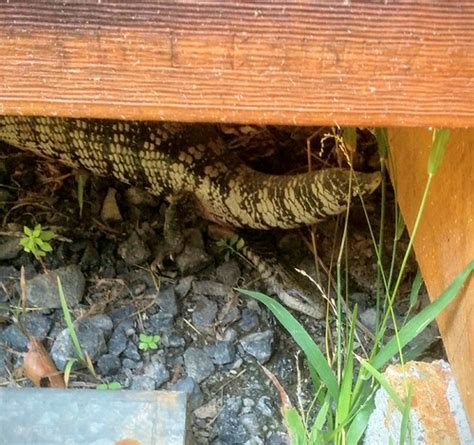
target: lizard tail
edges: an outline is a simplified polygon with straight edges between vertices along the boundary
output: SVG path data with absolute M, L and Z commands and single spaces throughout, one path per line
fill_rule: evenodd
M 230 177 L 226 185 L 226 193 L 217 193 L 224 198 L 222 202 L 218 203 L 219 208 L 225 207 L 227 217 L 226 223 L 239 227 L 247 227 L 257 229 L 265 229 L 278 228 L 289 229 L 319 222 L 330 216 L 336 215 L 345 211 L 351 199 L 358 195 L 365 196 L 376 190 L 381 181 L 381 173 L 362 173 L 340 168 L 326 169 L 304 174 L 292 175 L 268 175 L 256 172 L 247 168 L 240 169 L 240 174 Z

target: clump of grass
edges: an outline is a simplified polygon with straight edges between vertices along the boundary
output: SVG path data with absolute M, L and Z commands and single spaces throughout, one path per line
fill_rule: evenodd
M 367 426 L 370 415 L 374 408 L 374 395 L 380 385 L 385 389 L 402 415 L 400 439 L 403 445 L 410 436 L 409 416 L 411 399 L 411 387 L 407 385 L 403 401 L 392 388 L 382 374 L 383 368 L 392 358 L 404 362 L 403 350 L 406 345 L 429 325 L 454 299 L 474 269 L 474 260 L 470 262 L 441 295 L 411 319 L 406 318 L 398 328 L 393 307 L 420 223 L 432 180 L 442 160 L 449 134 L 449 130 L 435 130 L 428 166 L 428 177 L 410 240 L 402 261 L 399 273 L 395 275 L 393 258 L 387 273 L 382 266 L 383 225 L 385 214 L 385 179 L 382 184 L 381 231 L 377 242 L 369 224 L 378 265 L 377 286 L 377 309 L 378 313 L 373 350 L 364 358 L 354 353 L 354 344 L 357 309 L 356 305 L 350 319 L 344 318 L 342 303 L 347 293 L 343 286 L 343 273 L 342 268 L 347 228 L 347 217 L 336 269 L 337 300 L 336 305 L 336 338 L 333 351 L 326 356 L 304 328 L 283 305 L 262 293 L 239 289 L 242 294 L 252 297 L 267 306 L 305 354 L 315 391 L 314 399 L 306 413 L 290 405 L 287 397 L 282 397 L 282 412 L 287 425 L 292 444 L 307 445 L 332 443 L 337 444 L 358 444 Z M 386 132 L 379 129 L 376 134 L 382 159 L 382 173 L 385 173 L 385 162 L 389 153 Z M 413 284 L 410 299 L 410 309 L 414 306 L 422 280 L 418 274 Z M 389 318 L 393 323 L 395 334 L 391 339 L 385 341 L 387 327 Z M 399 230 L 400 220 L 397 214 L 396 225 Z M 347 137 L 352 141 L 354 136 L 348 132 Z M 399 233 L 394 238 L 395 248 Z
M 245 240 L 238 235 L 239 234 L 235 234 L 228 239 L 220 239 L 216 241 L 216 245 L 220 251 L 224 254 L 225 261 L 229 261 L 232 256 L 237 256 L 241 255 L 241 252 L 245 244 Z

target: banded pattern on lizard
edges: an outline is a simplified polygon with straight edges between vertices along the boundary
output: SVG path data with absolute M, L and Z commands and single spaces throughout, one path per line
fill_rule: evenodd
M 180 196 L 190 197 L 201 215 L 210 220 L 236 228 L 268 229 L 275 228 L 288 229 L 319 222 L 327 217 L 341 213 L 346 209 L 351 172 L 345 169 L 333 168 L 298 175 L 269 175 L 253 170 L 243 163 L 234 152 L 226 150 L 225 143 L 218 135 L 214 126 L 156 122 L 120 121 L 46 117 L 0 116 L 0 139 L 16 147 L 55 159 L 74 168 L 83 168 L 101 176 L 112 176 L 125 183 L 142 186 L 154 195 L 159 195 L 172 203 Z M 380 173 L 354 173 L 352 193 L 364 195 L 373 192 L 380 183 Z M 304 306 L 295 303 L 292 307 L 319 318 L 321 310 L 311 311 L 310 305 L 318 305 L 315 296 L 302 295 Z M 261 266 L 265 260 L 248 250 L 248 255 Z M 182 215 L 174 213 L 174 221 L 178 221 Z M 289 275 L 281 270 L 280 277 Z

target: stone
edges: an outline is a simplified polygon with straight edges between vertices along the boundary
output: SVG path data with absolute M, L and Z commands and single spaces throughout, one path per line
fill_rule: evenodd
M 239 280 L 241 276 L 241 271 L 238 264 L 236 260 L 230 260 L 218 266 L 216 270 L 216 276 L 217 280 L 230 287 L 233 287 L 237 285 Z
M 242 407 L 242 397 L 238 396 L 234 396 L 229 398 L 225 403 L 223 408 L 217 417 L 214 426 L 214 432 L 222 443 L 227 444 L 242 444 L 250 438 L 250 436 L 243 425 L 240 421 L 240 411 Z
M 173 328 L 174 319 L 173 315 L 165 312 L 160 312 L 149 317 L 149 322 L 152 328 L 153 332 L 158 333 L 170 333 Z
M 127 330 L 128 324 L 125 320 L 117 326 L 114 330 L 110 338 L 108 345 L 109 353 L 117 356 L 121 354 L 127 347 L 129 337 L 128 339 Z
M 256 405 L 257 410 L 263 415 L 267 417 L 274 418 L 276 415 L 276 411 L 269 396 L 264 395 L 259 398 Z
M 230 363 L 234 361 L 236 357 L 236 349 L 233 343 L 228 341 L 219 341 L 212 345 L 206 345 L 204 348 L 205 352 L 210 356 L 214 364 L 219 365 L 224 365 Z
M 145 243 L 135 231 L 129 236 L 129 238 L 121 243 L 118 248 L 118 253 L 125 263 L 129 265 L 140 265 L 147 261 L 151 256 L 151 252 Z
M 100 375 L 105 376 L 109 376 L 117 374 L 120 370 L 121 366 L 121 362 L 119 358 L 115 355 L 109 354 L 105 354 L 99 358 L 96 368 Z
M 189 377 L 191 377 L 198 383 L 200 383 L 211 375 L 214 371 L 214 365 L 212 361 L 206 352 L 201 349 L 194 347 L 190 347 L 185 351 L 184 356 L 184 360 L 186 371 Z
M 101 218 L 104 222 L 109 223 L 117 223 L 122 221 L 122 216 L 116 200 L 117 190 L 113 188 L 108 188 L 107 193 L 102 205 L 101 214 Z
M 155 384 L 154 379 L 148 376 L 142 375 L 138 376 L 134 376 L 131 383 L 130 388 L 132 390 L 138 390 L 151 391 L 155 390 Z
M 85 290 L 85 278 L 78 265 L 69 265 L 71 266 L 62 267 L 47 273 L 37 275 L 31 279 L 26 280 L 26 296 L 28 303 L 34 306 L 43 308 L 56 309 L 61 307 L 58 288 L 57 278 L 60 278 L 66 301 L 69 308 L 73 308 L 82 301 Z
M 187 376 L 181 379 L 176 383 L 170 387 L 170 390 L 175 391 L 182 391 L 188 393 L 188 402 L 190 410 L 193 411 L 203 404 L 204 397 L 199 386 L 192 377 Z
M 175 259 L 177 267 L 182 275 L 191 275 L 203 269 L 212 263 L 213 259 L 205 250 L 204 243 L 201 232 L 197 229 L 189 229 L 185 231 L 185 246 L 182 252 L 177 255 Z
M 160 307 L 161 311 L 172 315 L 176 316 L 178 312 L 178 309 L 176 295 L 174 288 L 170 286 L 166 286 L 161 288 L 158 294 L 155 299 L 156 303 Z
M 244 308 L 241 314 L 241 318 L 238 325 L 244 332 L 249 332 L 253 330 L 258 326 L 259 322 L 259 318 L 258 314 L 254 309 Z
M 131 341 L 129 341 L 127 347 L 123 353 L 124 356 L 130 359 L 135 361 L 139 361 L 141 360 L 141 356 L 136 345 Z
M 111 335 L 113 327 L 113 322 L 111 318 L 105 314 L 98 314 L 90 317 L 84 320 L 84 323 L 88 325 L 92 325 L 103 331 L 105 337 L 107 338 Z
M 196 409 L 193 413 L 196 418 L 201 419 L 212 419 L 216 417 L 218 413 L 219 407 L 218 402 L 216 398 L 214 398 L 210 400 L 210 401 Z
M 223 298 L 228 296 L 231 291 L 230 287 L 221 283 L 216 282 L 211 280 L 202 280 L 200 281 L 194 281 L 192 286 L 194 294 L 215 297 L 221 297 Z
M 24 249 L 19 243 L 19 238 L 15 237 L 8 237 L 2 236 L 0 239 L 0 260 L 11 260 L 17 257 L 19 253 Z
M 52 322 L 50 318 L 39 313 L 32 312 L 24 314 L 20 319 L 25 330 L 30 336 L 35 337 L 41 340 L 46 337 L 51 327 Z M 28 339 L 20 329 L 18 325 L 8 325 L 0 336 L 4 342 L 14 350 L 19 351 L 26 352 L 28 348 Z
M 87 323 L 87 319 L 80 322 L 76 328 L 76 332 L 79 342 L 84 353 L 87 353 L 91 360 L 94 361 L 106 352 L 107 348 L 103 330 L 91 323 Z M 51 356 L 58 369 L 63 371 L 67 361 L 71 358 L 77 358 L 77 356 L 75 348 L 70 337 L 69 331 L 67 328 L 62 330 L 53 343 L 51 350 Z
M 152 378 L 155 384 L 155 388 L 157 389 L 163 384 L 170 380 L 170 374 L 166 367 L 163 363 L 157 362 L 152 362 L 145 365 L 144 370 L 144 375 Z
M 421 362 L 409 362 L 405 364 L 405 372 L 401 365 L 390 365 L 383 374 L 384 377 L 402 400 L 405 398 L 405 386 L 411 384 L 412 388 L 412 397 L 410 415 L 410 423 L 412 432 L 413 444 L 417 445 L 428 444 L 474 443 L 474 437 L 471 432 L 465 411 L 449 365 L 446 361 L 439 360 L 431 363 Z M 375 398 L 375 409 L 370 416 L 364 439 L 364 445 L 376 445 L 384 443 L 399 443 L 399 439 L 402 416 L 385 390 L 381 387 L 377 392 Z
M 270 359 L 272 353 L 273 339 L 273 331 L 267 329 L 266 331 L 249 334 L 241 339 L 240 343 L 245 351 L 246 352 L 256 358 L 258 362 L 262 364 L 266 362 Z
M 125 368 L 133 370 L 138 368 L 141 367 L 142 363 L 141 361 L 135 361 L 128 358 L 124 358 L 122 361 L 122 366 Z
M 196 302 L 194 310 L 192 314 L 192 319 L 194 324 L 200 327 L 212 326 L 215 322 L 218 310 L 218 307 L 216 302 L 205 297 L 199 297 Z
M 195 277 L 191 275 L 189 275 L 179 280 L 178 284 L 175 287 L 175 291 L 180 298 L 184 298 L 189 292 L 191 288 L 193 281 Z
M 4 378 L 8 378 L 9 376 L 8 367 L 10 363 L 10 353 L 4 349 L 5 348 L 0 347 L 0 381 Z
M 152 207 L 158 206 L 158 202 L 156 198 L 146 191 L 140 188 L 136 187 L 129 187 L 125 192 L 125 198 L 128 204 L 137 206 L 141 206 L 146 205 Z

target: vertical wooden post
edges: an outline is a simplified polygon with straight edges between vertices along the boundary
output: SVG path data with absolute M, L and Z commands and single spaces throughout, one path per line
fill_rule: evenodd
M 431 299 L 435 299 L 474 256 L 474 129 L 453 130 L 443 163 L 434 179 L 421 225 L 414 243 L 415 252 Z M 458 299 L 437 319 L 444 343 L 472 426 L 474 426 L 474 280 L 471 276 Z M 431 142 L 431 132 L 427 129 L 405 129 L 398 128 L 389 130 L 389 140 L 392 151 L 393 161 L 391 172 L 401 210 L 409 231 L 411 233 L 427 177 L 427 163 Z

